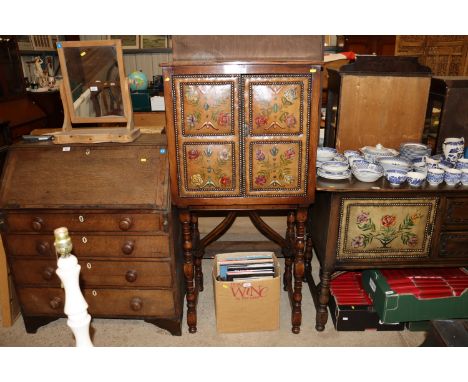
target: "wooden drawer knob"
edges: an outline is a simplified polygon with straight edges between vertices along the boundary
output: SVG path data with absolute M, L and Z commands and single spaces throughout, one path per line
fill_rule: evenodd
M 44 222 L 43 221 L 40 217 L 35 217 L 32 221 L 32 229 L 35 231 L 41 231 L 43 227 Z
M 45 241 L 41 241 L 36 244 L 36 250 L 38 254 L 44 256 L 48 256 L 50 253 L 50 246 L 49 242 Z
M 132 225 L 132 219 L 129 217 L 127 217 L 123 219 L 119 222 L 119 228 L 124 231 L 126 231 L 130 229 Z
M 43 279 L 47 281 L 51 280 L 55 273 L 55 272 L 54 268 L 51 267 L 47 267 L 43 270 L 42 275 Z
M 137 277 L 137 272 L 133 270 L 128 270 L 125 276 L 125 277 L 128 282 L 132 282 L 136 281 Z
M 50 307 L 53 309 L 57 309 L 61 307 L 62 303 L 62 302 L 61 298 L 57 297 L 53 297 L 49 302 Z
M 142 300 L 138 297 L 134 297 L 130 302 L 130 308 L 134 311 L 138 311 L 142 309 L 143 305 L 143 304 Z
M 129 240 L 125 242 L 122 247 L 122 252 L 127 255 L 129 255 L 133 252 L 135 243 L 133 240 Z

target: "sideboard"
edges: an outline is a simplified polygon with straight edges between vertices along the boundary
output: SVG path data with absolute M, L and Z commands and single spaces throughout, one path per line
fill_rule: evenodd
M 80 284 L 92 317 L 144 319 L 177 335 L 181 335 L 184 290 L 181 273 L 181 249 L 178 245 L 180 235 L 174 209 L 170 204 L 166 143 L 165 136 L 148 134 L 131 143 L 123 145 L 114 143 L 57 145 L 50 142 L 21 143 L 11 146 L 5 165 L 0 192 L 2 238 L 27 332 L 34 333 L 39 327 L 64 315 L 63 310 L 65 300 L 64 291 L 56 274 L 57 260 L 53 245 L 55 229 L 62 226 L 68 227 L 73 244 L 73 252 L 81 265 Z
M 354 178 L 345 180 L 328 180 L 318 177 L 316 187 L 316 202 L 310 207 L 307 245 L 305 253 L 305 277 L 309 285 L 316 307 L 316 330 L 323 331 L 328 317 L 327 307 L 330 291 L 330 281 L 335 271 L 343 271 L 376 268 L 433 267 L 452 267 L 468 265 L 468 187 L 460 184 L 456 186 L 448 186 L 444 184 L 437 186 L 424 185 L 420 188 L 413 188 L 407 185 L 391 186 L 384 177 L 373 183 L 360 182 Z M 311 270 L 312 247 L 314 249 L 320 263 L 320 282 L 316 285 L 312 277 Z

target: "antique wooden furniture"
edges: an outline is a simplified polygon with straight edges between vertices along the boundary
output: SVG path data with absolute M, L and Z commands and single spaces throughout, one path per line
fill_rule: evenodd
M 0 191 L 0 207 L 2 211 L 2 237 L 20 302 L 27 332 L 35 332 L 39 326 L 63 316 L 64 294 L 55 272 L 57 259 L 53 249 L 53 230 L 63 226 L 68 228 L 74 245 L 73 251 L 81 266 L 81 284 L 83 293 L 89 305 L 89 313 L 94 317 L 121 318 L 140 318 L 180 335 L 183 306 L 183 289 L 181 271 L 181 255 L 179 235 L 169 197 L 166 143 L 164 135 L 142 135 L 137 141 L 125 145 L 112 143 L 60 146 L 49 143 L 20 143 L 10 147 Z
M 57 50 L 63 75 L 63 81 L 60 88 L 64 112 L 63 132 L 55 133 L 54 143 L 61 144 L 73 143 L 132 142 L 140 135 L 139 129 L 134 127 L 128 83 L 124 71 L 122 50 L 120 40 L 101 40 L 99 41 L 70 41 L 57 43 Z
M 433 77 L 431 81 L 425 128 L 423 136 L 423 142 L 430 144 L 433 148 L 434 153 L 442 153 L 442 145 L 446 137 L 464 137 L 466 143 L 468 140 L 468 76 L 464 77 Z
M 291 62 L 287 63 L 237 62 L 191 64 L 177 62 L 163 67 L 168 144 L 170 164 L 172 201 L 181 209 L 179 216 L 183 228 L 184 271 L 187 293 L 187 320 L 190 332 L 195 333 L 197 324 L 196 305 L 199 290 L 203 290 L 203 278 L 201 263 L 204 248 L 223 234 L 234 221 L 237 211 L 247 211 L 255 226 L 266 236 L 281 246 L 286 259 L 285 288 L 290 294 L 292 305 L 292 331 L 299 334 L 301 321 L 301 287 L 303 272 L 304 231 L 308 204 L 314 201 L 315 185 L 315 161 L 318 136 L 318 124 L 320 89 L 320 67 L 306 63 Z M 229 211 L 225 220 L 200 241 L 199 237 L 197 212 L 209 210 Z M 286 239 L 275 232 L 260 217 L 260 210 L 288 210 Z M 294 283 L 292 283 L 292 262 L 294 262 Z
M 343 66 L 338 70 L 329 69 L 327 105 L 324 146 L 335 147 L 340 151 L 351 149 L 358 149 L 367 145 L 375 145 L 380 143 L 386 147 L 398 148 L 401 141 L 421 141 L 430 83 L 430 70 L 418 64 L 416 58 L 406 57 L 388 57 L 358 56 L 354 63 Z
M 362 54 L 384 56 L 393 56 L 395 51 L 395 45 L 396 35 L 345 35 L 344 40 L 343 51 L 348 52 L 353 52 L 357 54 Z
M 311 206 L 309 227 L 308 249 L 306 253 L 306 275 L 317 309 L 316 330 L 323 330 L 327 320 L 327 309 L 330 280 L 335 271 L 354 270 L 376 268 L 430 267 L 464 266 L 468 265 L 468 186 L 424 185 L 420 188 L 414 189 L 405 184 L 394 188 L 383 178 L 373 183 L 360 182 L 355 179 L 335 181 L 318 178 L 317 183 L 316 202 Z M 320 282 L 316 288 L 312 279 L 310 263 L 312 252 L 312 243 L 321 265 Z
M 405 36 L 397 36 L 396 40 L 395 55 L 400 56 L 416 56 L 421 64 L 429 67 L 436 76 L 468 76 L 468 36 L 464 35 L 407 35 Z

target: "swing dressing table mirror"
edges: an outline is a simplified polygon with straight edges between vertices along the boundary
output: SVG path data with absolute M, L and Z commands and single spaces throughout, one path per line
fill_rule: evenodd
M 122 50 L 120 40 L 108 40 L 104 41 L 73 41 L 57 43 L 57 49 L 63 76 L 63 81 L 60 87 L 62 101 L 64 109 L 64 124 L 61 132 L 55 134 L 54 143 L 60 144 L 67 143 L 132 142 L 140 135 L 139 129 L 134 127 L 131 103 L 127 80 L 124 71 Z

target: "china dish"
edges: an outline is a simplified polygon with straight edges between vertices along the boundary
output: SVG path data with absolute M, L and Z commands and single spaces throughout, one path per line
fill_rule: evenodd
M 320 168 L 317 171 L 317 175 L 323 178 L 327 179 L 338 180 L 345 179 L 349 178 L 351 174 L 351 170 L 347 170 L 342 172 L 328 172 Z
M 409 170 L 412 166 L 411 162 L 403 158 L 393 157 L 385 157 L 377 159 L 378 162 L 384 169 L 386 171 L 393 169 L 404 169 Z
M 395 170 L 391 170 L 387 171 L 386 176 L 391 185 L 399 185 L 406 181 L 408 171 L 393 169 Z
M 326 161 L 328 162 L 323 162 L 320 167 L 323 170 L 329 172 L 336 173 L 340 173 L 346 171 L 349 167 L 347 161 L 346 163 L 333 161 Z
M 322 162 L 331 160 L 336 156 L 337 152 L 338 151 L 334 148 L 328 147 L 320 147 L 318 148 L 317 149 L 317 161 L 321 161 Z
M 374 182 L 383 176 L 383 173 L 373 171 L 369 170 L 361 170 L 357 171 L 353 171 L 353 175 L 360 181 L 365 182 Z
M 398 151 L 391 148 L 386 148 L 380 144 L 375 145 L 377 146 L 366 146 L 360 149 L 366 159 L 372 162 L 376 162 L 378 158 L 385 157 L 394 157 L 400 154 L 399 153 Z

